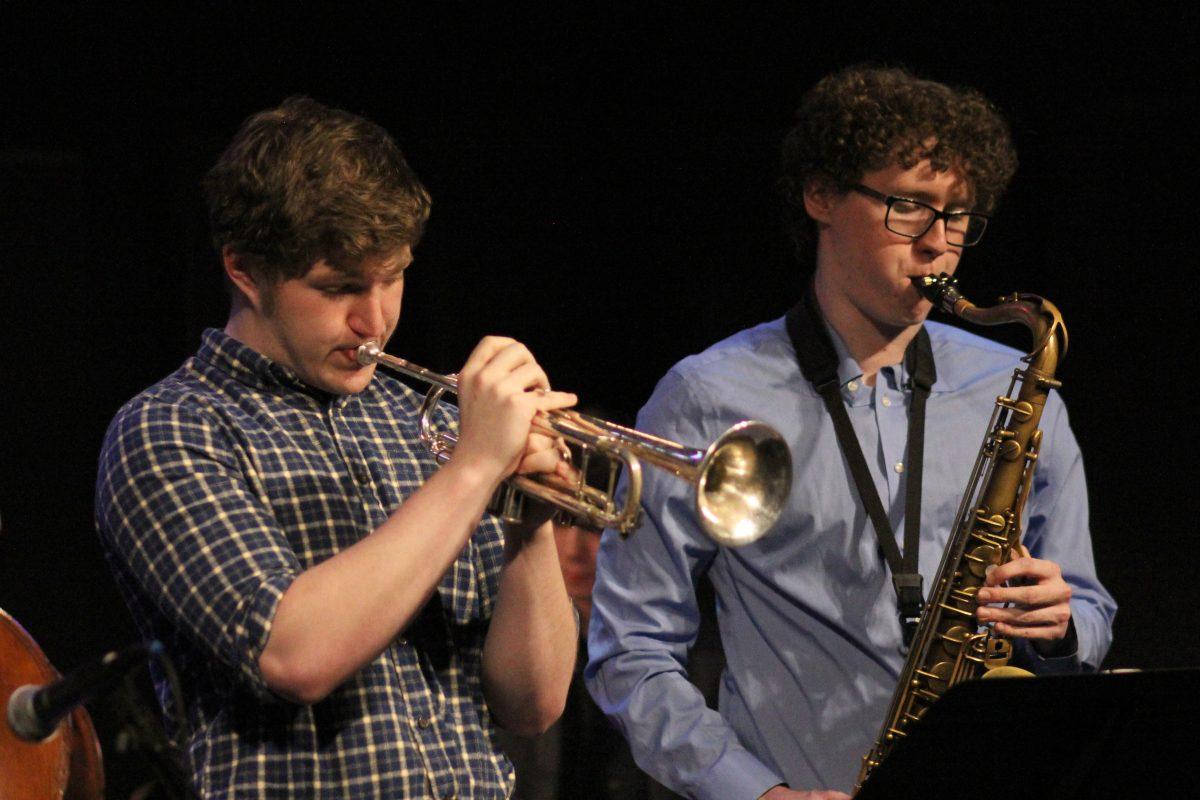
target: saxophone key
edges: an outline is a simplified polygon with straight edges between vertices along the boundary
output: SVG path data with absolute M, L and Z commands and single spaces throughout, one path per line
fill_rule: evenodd
M 996 405 L 1009 410 L 1018 422 L 1026 422 L 1032 417 L 1034 410 L 1032 404 L 1024 400 L 1017 400 L 1007 397 L 1002 396 L 997 398 Z
M 990 529 L 993 534 L 1001 534 L 1007 529 L 1008 523 L 1004 515 L 997 513 L 990 513 L 984 508 L 976 509 L 975 518 L 976 522 L 980 527 L 972 532 L 981 537 L 989 532 L 982 529 Z
M 964 556 L 967 561 L 970 572 L 978 578 L 985 578 L 987 566 L 1000 564 L 1002 554 L 1000 544 L 989 542 L 977 546 Z
M 974 610 L 967 610 L 945 603 L 940 603 L 939 606 L 944 610 L 965 617 L 974 617 Z
M 966 641 L 970 637 L 971 633 L 966 627 L 959 625 L 955 625 L 940 634 L 940 636 L 944 643 L 944 647 L 950 655 L 957 655 Z
M 1015 461 L 1021 458 L 1024 452 L 1023 448 L 1019 442 L 1013 439 L 1008 439 L 1001 443 L 997 450 L 997 456 L 1006 461 Z
M 1006 666 L 1012 655 L 1012 645 L 1010 640 L 997 637 L 989 637 L 986 652 L 983 661 L 985 668 L 990 669 Z
M 927 679 L 929 690 L 939 695 L 945 692 L 948 687 L 954 671 L 954 664 L 949 661 L 942 661 L 935 664 L 927 670 L 918 669 L 916 673 Z
M 950 594 L 952 598 L 968 605 L 974 603 L 975 596 L 978 590 L 977 586 L 964 586 L 953 589 Z

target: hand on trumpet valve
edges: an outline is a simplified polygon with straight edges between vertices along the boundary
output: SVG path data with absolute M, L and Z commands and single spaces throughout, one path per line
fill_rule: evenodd
M 556 472 L 564 462 L 561 455 L 563 443 L 554 437 L 533 430 L 534 419 L 540 414 L 574 405 L 578 401 L 574 394 L 550 390 L 547 377 L 528 349 L 516 340 L 502 337 L 485 337 L 470 354 L 458 377 L 458 394 L 460 413 L 460 433 L 453 460 L 485 468 L 498 481 L 514 473 Z

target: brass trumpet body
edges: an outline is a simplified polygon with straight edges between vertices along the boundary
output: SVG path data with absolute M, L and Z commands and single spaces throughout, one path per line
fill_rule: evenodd
M 945 550 L 888 711 L 873 749 L 864 757 L 856 785 L 856 792 L 908 731 L 953 684 L 980 677 L 998 677 L 1029 673 L 1007 664 L 1012 654 L 1012 641 L 977 621 L 975 594 L 984 583 L 988 566 L 1005 563 L 1019 546 L 1024 505 L 1029 497 L 1041 439 L 1039 423 L 1049 391 L 1060 387 L 1054 373 L 1067 348 L 1067 334 L 1060 312 L 1052 303 L 1036 295 L 1014 294 L 1003 298 L 994 306 L 981 309 L 961 296 L 952 277 L 945 274 L 912 279 L 921 293 L 941 310 L 977 324 L 992 325 L 1020 322 L 1032 332 L 1035 347 L 1022 359 L 1028 366 L 1015 372 L 1006 395 L 998 397 Z
M 506 520 L 519 519 L 522 497 L 531 496 L 551 504 L 582 523 L 595 528 L 613 527 L 626 536 L 638 523 L 641 514 L 642 462 L 665 470 L 689 482 L 693 486 L 695 510 L 705 535 L 719 544 L 736 547 L 755 541 L 768 531 L 781 512 L 791 488 L 791 456 L 785 441 L 772 427 L 758 421 L 744 421 L 732 426 L 705 449 L 692 448 L 566 408 L 537 416 L 533 426 L 538 432 L 572 442 L 581 452 L 576 481 L 556 475 L 514 475 L 508 478 L 495 505 Z M 360 345 L 356 356 L 361 365 L 377 364 L 431 385 L 420 414 L 421 439 L 441 464 L 450 458 L 457 439 L 453 434 L 434 432 L 433 413 L 445 392 L 457 393 L 456 376 L 439 374 L 384 352 L 376 343 Z M 609 460 L 607 483 L 603 488 L 586 484 L 588 461 L 598 456 Z M 617 477 L 622 463 L 627 473 L 626 494 L 622 506 L 615 503 Z

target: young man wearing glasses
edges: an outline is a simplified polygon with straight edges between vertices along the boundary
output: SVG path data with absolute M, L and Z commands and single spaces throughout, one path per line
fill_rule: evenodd
M 789 505 L 770 534 L 743 549 L 719 549 L 700 534 L 690 503 L 678 482 L 649 477 L 643 493 L 645 523 L 624 543 L 608 532 L 599 555 L 590 637 L 589 688 L 629 739 L 639 764 L 674 790 L 704 800 L 845 796 L 874 741 L 904 661 L 904 643 L 920 613 L 923 588 L 935 572 L 996 396 L 1004 392 L 1020 353 L 958 329 L 924 321 L 932 306 L 915 290 L 912 277 L 956 272 L 965 247 L 979 243 L 990 213 L 1015 170 L 1016 160 L 1005 122 L 980 94 L 918 79 L 904 70 L 853 67 L 823 79 L 807 95 L 783 147 L 781 186 L 800 258 L 815 267 L 803 299 L 787 317 L 746 330 L 671 369 L 639 416 L 638 428 L 679 441 L 706 441 L 740 418 L 758 418 L 778 428 L 789 441 L 796 468 Z M 977 617 L 1016 642 L 1015 663 L 1040 673 L 1098 668 L 1110 642 L 1115 604 L 1094 574 L 1082 462 L 1060 397 L 1052 394 L 1041 422 L 1044 436 L 1020 557 L 991 571 Z M 706 570 L 714 584 L 727 664 L 718 711 L 710 710 L 686 680 L 687 650 L 698 628 L 694 583 Z M 848 448 L 859 448 L 870 476 L 856 481 Z M 840 439 L 833 423 L 843 408 L 854 435 Z M 880 557 L 887 536 L 905 547 L 894 559 Z M 877 527 L 864 509 L 874 501 L 882 509 Z M 908 458 L 919 441 L 924 457 Z

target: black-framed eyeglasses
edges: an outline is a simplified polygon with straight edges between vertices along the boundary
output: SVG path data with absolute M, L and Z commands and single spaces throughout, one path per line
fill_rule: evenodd
M 949 245 L 966 247 L 978 244 L 986 228 L 990 217 L 982 213 L 962 211 L 948 212 L 937 209 L 921 201 L 894 195 L 887 195 L 860 184 L 852 184 L 849 188 L 859 193 L 885 203 L 887 207 L 885 218 L 885 226 L 889 231 L 912 239 L 921 238 L 939 219 L 944 220 L 946 241 Z

